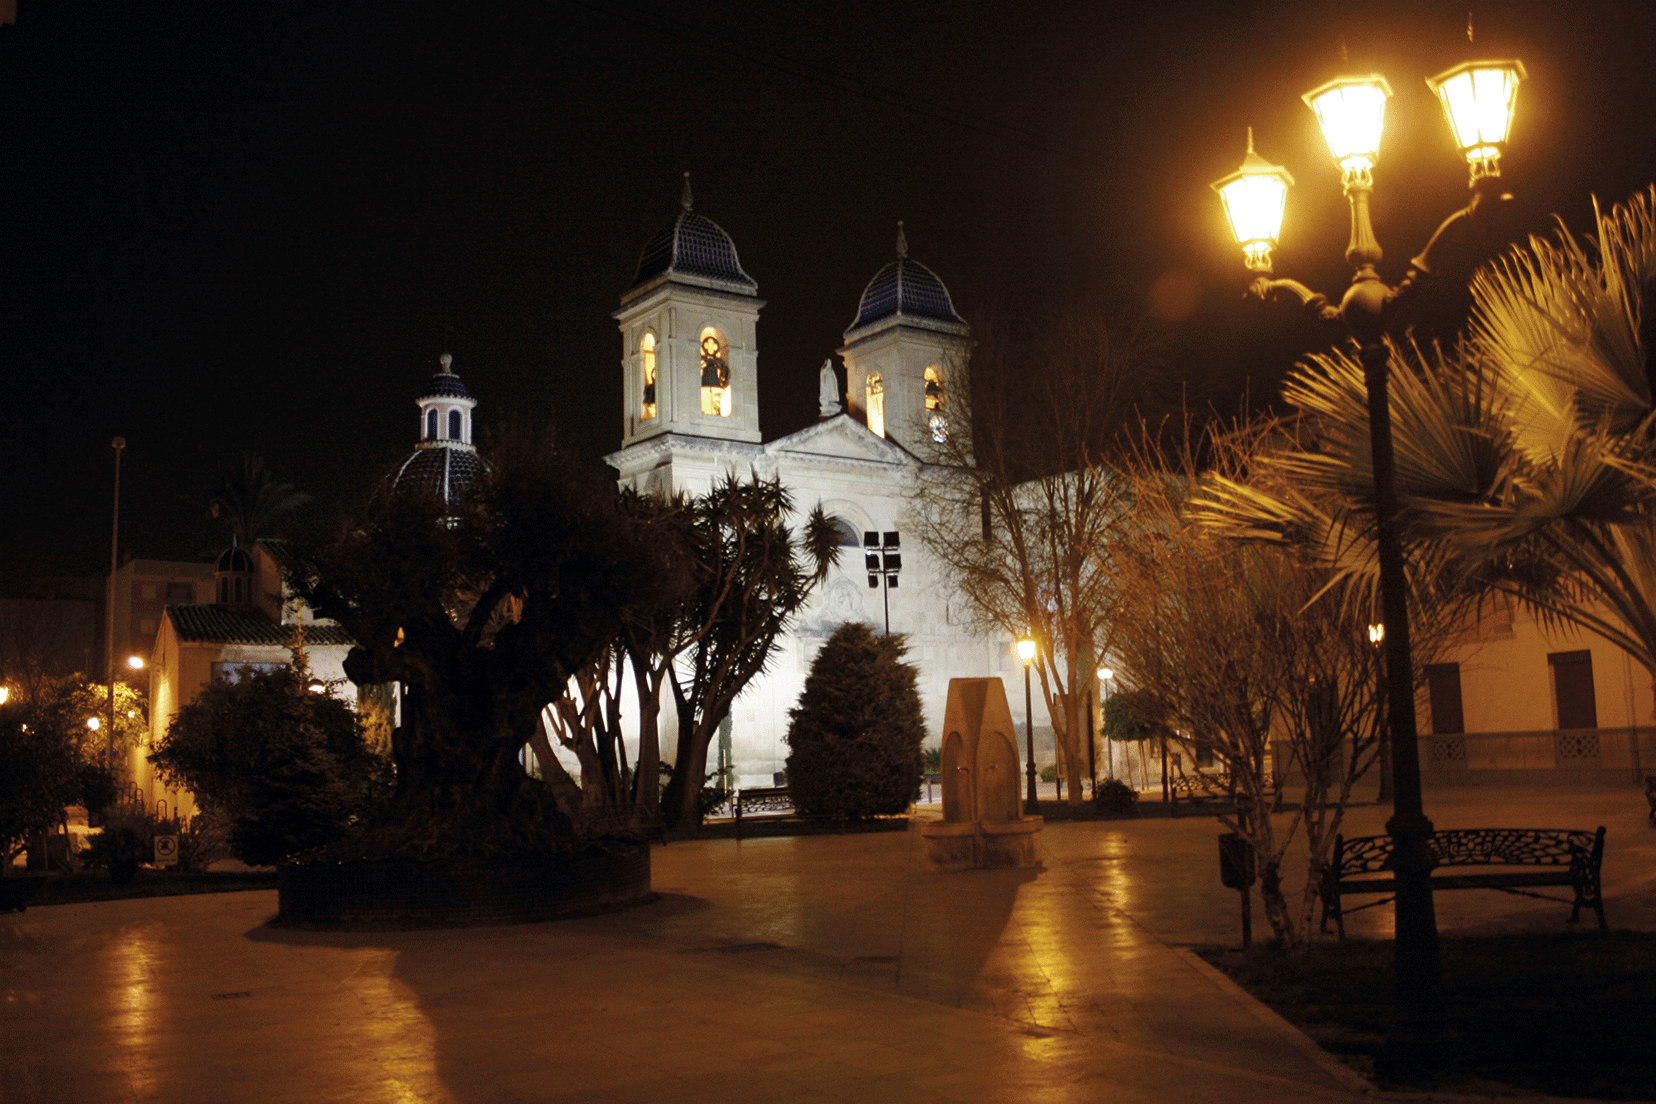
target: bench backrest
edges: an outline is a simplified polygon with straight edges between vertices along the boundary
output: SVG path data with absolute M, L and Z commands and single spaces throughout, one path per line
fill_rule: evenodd
M 1501 865 L 1596 866 L 1602 855 L 1604 827 L 1594 832 L 1584 830 L 1490 829 L 1437 830 L 1429 844 L 1440 866 Z M 1330 868 L 1340 877 L 1391 870 L 1392 839 L 1386 835 L 1351 838 L 1337 837 Z

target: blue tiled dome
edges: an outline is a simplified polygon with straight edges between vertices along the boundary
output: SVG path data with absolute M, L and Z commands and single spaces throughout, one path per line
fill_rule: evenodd
M 394 482 L 399 488 L 406 487 L 432 492 L 446 504 L 455 503 L 468 487 L 477 480 L 481 472 L 481 463 L 475 451 L 468 448 L 446 447 L 419 447 L 407 457 L 396 473 Z
M 922 264 L 903 256 L 884 266 L 868 284 L 861 299 L 855 320 L 846 331 L 847 335 L 881 320 L 897 316 L 903 319 L 945 324 L 951 328 L 965 326 L 965 322 L 954 310 L 949 293 L 939 278 Z
M 433 377 L 423 392 L 417 397 L 416 401 L 439 398 L 472 398 L 468 390 L 458 376 L 445 370 Z
M 654 237 L 643 251 L 631 287 L 636 287 L 660 275 L 669 274 L 718 281 L 753 290 L 757 290 L 757 282 L 742 269 L 734 244 L 728 234 L 709 219 L 686 209 L 677 216 L 672 224 Z

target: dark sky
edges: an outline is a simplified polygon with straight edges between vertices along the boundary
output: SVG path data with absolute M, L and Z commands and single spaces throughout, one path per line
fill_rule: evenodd
M 913 256 L 939 273 L 966 314 L 991 301 L 1017 310 L 1077 297 L 1129 317 L 1153 312 L 1152 288 L 1187 291 L 1193 310 L 1162 325 L 1166 361 L 1197 398 L 1225 400 L 1247 380 L 1259 395 L 1319 336 L 1288 311 L 1238 303 L 1246 278 L 1208 183 L 1238 165 L 1251 124 L 1261 152 L 1296 174 L 1278 267 L 1336 293 L 1344 284 L 1345 203 L 1301 92 L 1345 69 L 1384 71 L 1394 87 L 1374 204 L 1390 278 L 1464 196 L 1465 171 L 1423 78 L 1470 56 L 1522 56 L 1530 73 L 1507 166 L 1523 226 L 1543 230 L 1552 211 L 1585 228 L 1593 194 L 1613 203 L 1656 178 L 1656 15 L 1649 3 L 1515 1 L 1479 7 L 1477 46 L 1467 48 L 1465 3 L 907 3 L 771 4 L 629 2 L 268 4 L 142 0 L 21 0 L 18 23 L 0 29 L 0 401 L 14 508 L 3 547 L 6 573 L 99 573 L 107 567 L 113 435 L 124 435 L 122 548 L 134 557 L 190 557 L 222 541 L 204 510 L 214 475 L 245 448 L 314 496 L 317 520 L 350 506 L 416 436 L 414 404 L 450 328 L 455 366 L 480 400 L 479 418 L 553 419 L 589 455 L 614 449 L 620 434 L 619 338 L 611 317 L 646 240 L 675 214 L 681 171 L 693 171 L 697 209 L 727 229 L 767 303 L 759 330 L 763 431 L 771 438 L 814 419 L 817 365 L 836 348 L 866 280 L 892 255 L 895 220 L 905 219 Z

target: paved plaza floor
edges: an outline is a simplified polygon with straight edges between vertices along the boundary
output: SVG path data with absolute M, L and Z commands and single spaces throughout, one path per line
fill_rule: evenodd
M 276 894 L 257 892 L 46 907 L 0 917 L 0 1101 L 33 1104 L 144 1102 L 584 1102 L 1181 1101 L 1226 1103 L 1355 1100 L 1361 1087 L 1299 1036 L 1194 958 L 1184 944 L 1238 941 L 1236 895 L 1218 886 L 1214 821 L 1192 818 L 1050 825 L 1043 835 L 1043 869 L 929 874 L 919 832 L 677 843 L 654 850 L 655 903 L 619 914 L 537 925 L 428 932 L 328 934 L 269 929 Z M 1609 827 L 1605 876 L 1611 926 L 1656 930 L 1656 837 L 1636 786 L 1612 788 L 1429 791 L 1427 810 L 1439 826 Z M 1488 893 L 1439 894 L 1443 930 L 1556 929 L 1567 907 Z M 1348 835 L 1380 830 L 1386 809 L 1354 808 Z M 1390 909 L 1375 909 L 1352 920 L 1356 931 L 1384 931 Z

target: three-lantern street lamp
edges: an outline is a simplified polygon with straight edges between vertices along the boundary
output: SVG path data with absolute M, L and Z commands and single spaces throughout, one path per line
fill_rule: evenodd
M 1037 645 L 1032 636 L 1026 635 L 1016 642 L 1017 653 L 1024 666 L 1024 680 L 1026 715 L 1026 776 L 1027 780 L 1026 811 L 1029 815 L 1036 815 L 1038 810 L 1037 773 L 1033 737 L 1031 683 L 1031 667 L 1037 651 Z
M 897 531 L 864 531 L 863 538 L 868 587 L 881 589 L 884 602 L 885 634 L 890 636 L 889 591 L 897 587 L 901 569 L 900 538 Z
M 1498 162 L 1510 133 L 1518 84 L 1527 76 L 1520 61 L 1469 61 L 1425 82 L 1439 98 L 1470 171 L 1470 203 L 1443 222 L 1396 288 L 1383 283 L 1375 269 L 1383 255 L 1372 229 L 1369 206 L 1390 86 L 1380 75 L 1339 78 L 1303 96 L 1320 125 L 1351 208 L 1351 230 L 1346 259 L 1354 268 L 1353 280 L 1337 306 L 1298 281 L 1272 278 L 1271 249 L 1277 244 L 1291 175 L 1254 152 L 1251 129 L 1247 156 L 1239 170 L 1215 183 L 1248 269 L 1260 274 L 1249 291 L 1261 300 L 1284 293 L 1298 299 L 1314 318 L 1341 323 L 1358 346 L 1368 396 L 1383 620 L 1374 642 L 1384 646 L 1388 715 L 1395 787 L 1394 812 L 1386 827 L 1392 838 L 1397 888 L 1394 944 L 1397 1006 L 1386 1058 L 1399 1074 L 1430 1069 L 1442 1060 L 1444 1029 L 1439 948 L 1429 876 L 1435 861 L 1429 846 L 1434 829 L 1422 807 L 1403 558 L 1396 527 L 1393 450 L 1388 399 L 1389 357 L 1384 335 L 1396 311 L 1433 271 L 1435 249 L 1460 224 L 1477 220 L 1485 206 L 1501 198 Z

